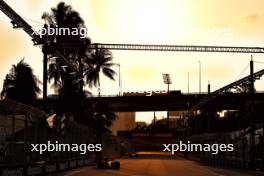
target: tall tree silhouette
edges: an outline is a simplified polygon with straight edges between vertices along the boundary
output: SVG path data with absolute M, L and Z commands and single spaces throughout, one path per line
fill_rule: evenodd
M 79 13 L 73 10 L 71 6 L 67 5 L 63 2 L 60 2 L 56 8 L 52 8 L 51 13 L 44 13 L 42 17 L 47 23 L 49 28 L 59 29 L 66 28 L 70 31 L 69 34 L 48 36 L 49 43 L 50 41 L 58 51 L 63 54 L 68 61 L 78 69 L 79 75 L 83 75 L 83 64 L 84 60 L 89 52 L 88 46 L 90 45 L 91 41 L 88 37 L 81 36 L 81 31 L 77 34 L 72 35 L 74 30 L 78 29 L 80 31 L 85 29 L 84 20 L 80 17 Z M 49 64 L 48 68 L 49 82 L 53 81 L 53 86 L 60 96 L 61 107 L 59 111 L 65 111 L 69 113 L 72 113 L 80 111 L 81 102 L 85 97 L 85 92 L 83 91 L 84 81 L 78 77 L 65 65 L 61 61 L 60 59 L 55 57 L 51 52 L 49 55 Z M 69 48 L 62 48 L 63 44 L 70 44 L 75 42 L 75 47 Z
M 50 28 L 59 29 L 66 28 L 70 30 L 69 34 L 65 32 L 65 35 L 58 35 L 48 36 L 48 40 L 53 43 L 57 50 L 61 52 L 68 60 L 70 62 L 78 68 L 81 76 L 83 71 L 83 61 L 89 52 L 88 47 L 91 42 L 90 38 L 85 36 L 81 36 L 81 32 L 78 32 L 76 36 L 71 34 L 77 29 L 80 31 L 86 28 L 84 24 L 84 20 L 80 17 L 79 13 L 73 10 L 71 6 L 67 5 L 63 2 L 62 2 L 57 5 L 57 8 L 52 8 L 51 14 L 45 12 L 42 17 L 48 24 Z M 69 77 L 69 70 L 65 68 L 63 64 L 59 58 L 54 57 L 51 52 L 50 57 L 49 68 L 49 81 L 54 80 L 53 84 L 55 88 L 59 88 L 64 86 L 64 84 L 67 84 L 66 77 Z M 75 46 L 71 48 L 63 48 L 62 45 L 65 44 L 70 44 L 75 42 Z M 83 82 L 79 80 L 78 84 L 83 84 Z
M 85 60 L 86 62 L 86 68 L 84 73 L 86 77 L 86 81 L 89 86 L 90 87 L 94 87 L 92 86 L 98 87 L 98 94 L 100 97 L 100 73 L 102 72 L 104 75 L 112 80 L 116 80 L 114 79 L 115 71 L 112 69 L 110 68 L 114 65 L 116 65 L 111 61 L 113 60 L 112 53 L 108 50 L 103 48 L 99 49 L 98 48 L 91 51 L 91 55 Z
M 85 71 L 84 73 L 86 77 L 86 83 L 90 86 L 88 87 L 98 86 L 98 98 L 100 98 L 100 72 L 102 71 L 103 74 L 112 80 L 114 80 L 115 71 L 111 69 L 111 66 L 115 65 L 112 61 L 113 59 L 112 54 L 109 50 L 102 48 L 101 49 L 95 48 L 97 49 L 91 51 L 90 55 L 91 56 L 86 58 Z M 110 111 L 108 108 L 107 104 L 101 100 L 97 102 L 93 115 L 93 121 L 96 131 L 96 137 L 97 143 L 102 143 L 102 134 L 108 131 L 108 127 L 112 126 L 112 122 L 116 119 L 116 117 L 115 113 Z M 100 161 L 101 157 L 101 153 L 98 154 L 98 158 Z
M 3 85 L 3 89 L 1 93 L 1 98 L 9 98 L 26 104 L 33 105 L 38 95 L 41 91 L 39 87 L 40 82 L 34 74 L 32 69 L 28 64 L 24 62 L 24 58 L 17 64 L 12 66 L 10 73 L 7 74 L 4 81 Z
M 91 42 L 90 38 L 77 35 L 55 35 L 53 36 L 48 36 L 48 40 L 56 47 L 58 51 L 62 53 L 68 60 L 71 63 L 79 70 L 79 75 L 82 75 L 86 79 L 84 81 L 71 74 L 71 70 L 61 62 L 59 58 L 57 58 L 50 54 L 48 74 L 49 74 L 49 81 L 53 81 L 53 86 L 59 92 L 60 98 L 61 111 L 68 113 L 73 113 L 76 121 L 96 127 L 96 123 L 103 123 L 100 128 L 104 126 L 108 126 L 111 124 L 113 117 L 110 113 L 103 113 L 103 111 L 98 111 L 98 108 L 91 110 L 97 113 L 96 118 L 100 115 L 105 117 L 107 116 L 108 121 L 102 120 L 99 122 L 97 118 L 92 120 L 93 112 L 90 112 L 85 105 L 85 93 L 83 89 L 86 82 L 91 87 L 100 85 L 99 73 L 101 71 L 108 77 L 113 80 L 115 72 L 110 67 L 115 64 L 111 63 L 113 58 L 111 52 L 105 49 L 88 50 Z M 75 28 L 81 29 L 85 28 L 84 21 L 80 16 L 78 12 L 74 11 L 72 7 L 62 2 L 57 5 L 57 7 L 52 9 L 51 13 L 44 13 L 43 16 L 50 28 L 67 28 L 71 29 Z M 73 48 L 62 48 L 63 44 L 70 44 L 74 43 Z

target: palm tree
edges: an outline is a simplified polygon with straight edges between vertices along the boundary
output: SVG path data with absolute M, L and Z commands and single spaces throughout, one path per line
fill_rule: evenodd
M 60 97 L 60 104 L 62 111 L 74 114 L 76 121 L 87 124 L 89 123 L 94 127 L 98 127 L 100 131 L 111 124 L 114 118 L 110 113 L 104 113 L 103 108 L 98 108 L 94 110 L 97 113 L 90 113 L 85 106 L 85 92 L 83 91 L 84 81 L 78 79 L 70 74 L 69 68 L 65 67 L 59 59 L 50 54 L 49 67 L 48 71 L 49 81 L 53 81 L 53 86 L 58 90 Z M 111 63 L 113 58 L 111 52 L 105 49 L 98 49 L 90 51 L 89 46 L 91 42 L 90 38 L 83 38 L 80 36 L 68 36 L 49 36 L 50 43 L 54 44 L 55 47 L 60 45 L 66 43 L 74 43 L 78 45 L 78 48 L 74 47 L 65 49 L 66 48 L 57 47 L 57 50 L 65 56 L 68 60 L 70 62 L 78 68 L 79 74 L 86 78 L 86 82 L 90 87 L 95 86 L 100 86 L 100 81 L 99 76 L 101 71 L 108 77 L 113 80 L 115 72 L 109 67 L 115 64 Z M 62 2 L 58 4 L 56 8 L 52 8 L 52 14 L 44 13 L 43 18 L 50 27 L 65 28 L 81 28 L 85 27 L 83 19 L 80 17 L 79 13 L 73 10 L 72 7 Z M 99 117 L 92 120 L 91 118 L 93 117 Z M 100 127 L 95 125 L 99 123 Z
M 68 60 L 70 62 L 77 67 L 81 76 L 83 73 L 83 61 L 89 51 L 88 47 L 91 42 L 90 38 L 81 36 L 80 34 L 76 35 L 60 35 L 48 36 L 49 42 L 53 43 L 55 47 L 58 45 L 57 50 L 65 56 Z M 74 28 L 79 28 L 77 29 L 85 28 L 84 21 L 80 16 L 79 13 L 73 10 L 71 6 L 67 5 L 63 1 L 56 6 L 56 8 L 52 8 L 51 14 L 45 12 L 42 17 L 46 22 L 50 28 L 69 28 L 71 31 Z M 75 82 L 79 84 L 78 87 L 80 87 L 82 92 L 83 85 L 84 87 L 83 81 L 76 81 L 77 77 L 73 77 L 69 75 L 70 69 L 65 69 L 65 65 L 61 61 L 59 58 L 54 57 L 54 55 L 50 54 L 49 65 L 48 73 L 49 77 L 49 82 L 53 80 L 53 85 L 57 90 L 63 87 L 71 87 L 64 84 Z M 71 48 L 67 48 L 58 47 L 66 43 L 75 43 L 75 47 Z M 72 81 L 65 81 L 71 77 Z M 75 89 L 76 87 L 72 88 Z
M 1 93 L 1 98 L 8 98 L 27 104 L 32 105 L 37 98 L 38 94 L 40 94 L 41 91 L 39 87 L 40 82 L 34 74 L 32 69 L 28 64 L 24 62 L 23 58 L 17 65 L 13 65 L 11 69 L 9 74 L 7 74 L 3 84 L 3 89 Z
M 106 76 L 112 80 L 114 80 L 115 71 L 111 69 L 111 66 L 116 65 L 110 61 L 114 60 L 113 59 L 112 54 L 109 50 L 102 48 L 98 49 L 97 47 L 96 49 L 91 51 L 91 53 L 90 57 L 86 58 L 86 68 L 84 73 L 86 77 L 86 81 L 90 88 L 91 87 L 93 86 L 98 87 L 98 94 L 100 98 L 100 74 L 101 72 Z
M 71 75 L 71 70 L 58 58 L 51 53 L 49 56 L 48 73 L 48 78 L 49 82 L 53 81 L 53 87 L 55 91 L 59 93 L 58 113 L 66 113 L 73 114 L 76 120 L 80 122 L 84 115 L 80 115 L 81 109 L 84 105 L 82 103 L 86 97 L 86 93 L 83 89 L 84 81 L 75 75 Z M 48 36 L 49 42 L 61 53 L 62 53 L 67 60 L 78 69 L 79 75 L 83 75 L 83 62 L 87 55 L 89 51 L 88 47 L 92 41 L 87 37 L 83 38 L 79 33 L 78 35 L 60 35 Z M 85 28 L 84 21 L 80 16 L 77 11 L 73 10 L 71 6 L 67 5 L 63 2 L 60 2 L 56 8 L 51 8 L 51 13 L 44 13 L 42 17 L 50 28 L 68 28 L 71 30 L 78 28 L 78 29 Z M 75 43 L 75 47 L 71 48 L 63 48 L 59 46 L 66 43 L 67 44 L 71 43 Z
M 86 83 L 91 87 L 95 86 L 96 88 L 98 85 L 98 98 L 100 98 L 100 72 L 102 71 L 103 74 L 112 80 L 114 80 L 115 71 L 111 69 L 111 66 L 116 65 L 110 61 L 114 60 L 113 59 L 112 54 L 109 50 L 102 48 L 101 49 L 95 48 L 97 49 L 91 51 L 90 55 L 91 56 L 86 58 L 85 63 L 84 75 L 86 76 Z M 93 114 L 93 122 L 96 132 L 96 137 L 97 143 L 102 143 L 102 134 L 110 130 L 107 129 L 112 125 L 112 123 L 116 118 L 116 116 L 114 112 L 110 111 L 109 110 L 106 103 L 101 101 L 98 101 L 95 107 Z M 100 151 L 97 156 L 99 161 L 102 159 L 102 154 Z

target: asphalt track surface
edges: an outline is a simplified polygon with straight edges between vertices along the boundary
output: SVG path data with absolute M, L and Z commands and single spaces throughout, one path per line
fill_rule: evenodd
M 99 170 L 94 166 L 83 167 L 70 171 L 64 173 L 56 174 L 58 176 L 89 176 L 87 175 L 96 176 L 264 176 L 264 174 L 260 172 L 256 172 L 226 168 L 222 168 L 212 167 L 206 166 L 194 161 L 187 160 L 183 158 L 175 156 L 171 156 L 166 154 L 156 153 L 142 153 L 136 158 L 125 158 L 119 159 L 121 166 L 120 170 L 111 170 L 109 169 Z

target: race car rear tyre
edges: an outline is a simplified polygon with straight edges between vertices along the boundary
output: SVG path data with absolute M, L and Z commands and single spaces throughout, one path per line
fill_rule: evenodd
M 120 169 L 120 162 L 118 161 L 114 161 L 113 163 L 112 161 L 111 167 L 114 169 Z
M 104 163 L 100 162 L 98 162 L 97 165 L 97 169 L 103 169 L 104 167 Z

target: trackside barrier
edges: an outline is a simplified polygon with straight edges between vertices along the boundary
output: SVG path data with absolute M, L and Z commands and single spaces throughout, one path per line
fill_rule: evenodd
M 0 166 L 0 175 L 5 176 L 23 176 L 32 175 L 37 176 L 46 175 L 58 172 L 61 172 L 73 169 L 75 168 L 94 164 L 94 160 L 93 159 L 85 158 L 77 158 L 79 159 L 75 159 L 60 161 L 51 161 L 36 163 L 19 164 L 15 165 L 10 165 Z
M 219 167 L 228 167 L 240 169 L 244 169 L 248 170 L 252 169 L 250 161 L 246 160 L 239 160 L 222 158 L 218 158 L 202 157 L 203 156 L 198 157 L 193 155 L 189 153 L 186 158 L 190 160 L 191 160 L 203 163 L 209 165 Z M 256 166 L 256 170 L 263 171 L 264 171 L 264 160 L 257 159 L 255 164 Z M 184 157 L 184 153 L 182 152 L 178 152 L 177 155 L 181 157 Z
M 214 166 L 226 167 L 230 167 L 242 169 L 250 169 L 250 162 L 248 161 L 231 160 L 222 159 L 206 158 L 204 158 L 200 160 L 202 161 L 200 162 Z M 257 160 L 256 163 L 256 169 L 262 171 L 264 171 L 264 161 L 262 160 Z

